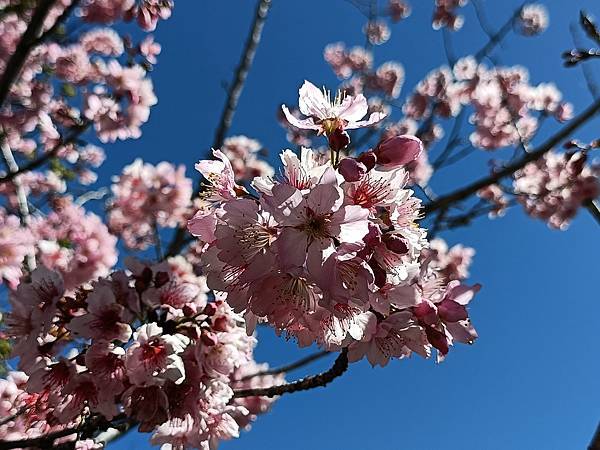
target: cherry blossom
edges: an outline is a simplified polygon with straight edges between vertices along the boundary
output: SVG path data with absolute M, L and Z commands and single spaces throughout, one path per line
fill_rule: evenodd
M 300 111 L 308 118 L 300 120 L 291 114 L 287 106 L 281 105 L 289 123 L 297 128 L 314 130 L 321 134 L 331 135 L 336 129 L 345 130 L 371 126 L 383 120 L 384 116 L 380 113 L 372 113 L 367 120 L 362 121 L 368 110 L 368 105 L 365 97 L 361 94 L 355 97 L 347 96 L 340 92 L 333 101 L 327 91 L 321 91 L 312 83 L 305 81 L 299 91 L 299 103 Z

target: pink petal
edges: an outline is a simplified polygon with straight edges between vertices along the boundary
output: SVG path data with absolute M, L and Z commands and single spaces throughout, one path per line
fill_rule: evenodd
M 307 205 L 316 215 L 322 215 L 337 211 L 340 207 L 343 201 L 343 197 L 341 189 L 337 186 L 332 184 L 320 184 L 310 191 L 306 200 Z
M 322 119 L 328 118 L 330 106 L 322 91 L 318 89 L 315 85 L 305 80 L 299 91 L 299 108 L 302 114 Z
M 318 130 L 321 128 L 313 122 L 315 121 L 310 117 L 306 119 L 299 119 L 294 116 L 288 109 L 285 105 L 282 105 L 282 109 L 286 118 L 291 125 L 295 127 L 301 129 L 305 129 Z
M 366 98 L 361 93 L 355 97 L 349 96 L 345 98 L 340 106 L 335 109 L 336 116 L 349 122 L 353 122 L 360 121 L 364 117 L 365 117 L 368 111 L 368 104 Z
M 370 115 L 368 120 L 355 122 L 350 122 L 344 127 L 346 130 L 367 127 L 377 123 L 383 120 L 387 116 L 383 113 L 379 112 L 375 112 Z

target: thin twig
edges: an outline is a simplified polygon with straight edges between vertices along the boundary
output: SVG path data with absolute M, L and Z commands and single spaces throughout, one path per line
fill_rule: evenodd
M 524 155 L 520 160 L 499 170 L 487 177 L 482 178 L 466 186 L 448 194 L 440 197 L 434 201 L 424 205 L 423 211 L 426 215 L 441 208 L 445 208 L 467 198 L 481 189 L 495 183 L 522 168 L 528 163 L 536 160 L 549 151 L 569 136 L 600 111 L 600 100 L 597 100 L 583 112 L 569 122 L 559 131 L 547 140 L 537 148 Z
M 31 221 L 27 196 L 24 188 L 19 178 L 13 178 L 13 184 L 15 189 L 20 220 L 23 227 L 29 226 Z M 3 158 L 11 174 L 18 173 L 19 171 L 19 167 L 15 159 L 12 151 L 5 137 L 1 135 L 0 140 L 1 149 Z M 36 268 L 35 254 L 32 252 L 25 255 L 25 263 L 28 271 L 31 272 Z
M 82 0 L 72 0 L 72 2 L 65 8 L 61 14 L 50 28 L 40 35 L 38 39 L 34 43 L 34 47 L 42 43 L 49 37 L 56 33 L 59 27 L 64 23 L 79 4 Z
M 240 381 L 244 381 L 252 378 L 262 376 L 273 375 L 290 372 L 296 369 L 300 368 L 313 362 L 327 355 L 332 353 L 328 351 L 321 351 L 310 355 L 292 363 L 286 365 L 257 372 L 253 374 L 247 375 L 241 378 Z
M 32 438 L 10 441 L 0 441 L 0 450 L 5 450 L 25 448 L 32 448 L 49 449 L 54 448 L 53 444 L 56 439 L 77 433 L 80 427 L 76 427 L 74 428 L 68 428 L 41 436 L 36 438 Z
M 293 382 L 281 385 L 264 388 L 257 388 L 234 390 L 234 397 L 239 398 L 239 397 L 260 396 L 272 397 L 281 395 L 315 388 L 325 386 L 335 379 L 343 374 L 347 370 L 348 366 L 347 349 L 344 348 L 330 369 L 317 375 L 309 376 Z
M 31 20 L 26 30 L 22 36 L 15 50 L 5 65 L 5 70 L 0 79 L 0 109 L 4 104 L 12 85 L 19 75 L 24 64 L 31 51 L 37 44 L 37 39 L 50 10 L 56 0 L 41 0 L 38 6 L 33 13 Z
M 600 203 L 596 200 L 590 200 L 585 203 L 586 207 L 598 223 L 600 226 Z
M 20 174 L 28 172 L 42 166 L 51 159 L 56 156 L 63 147 L 76 141 L 85 130 L 90 126 L 91 122 L 87 121 L 82 124 L 72 129 L 71 133 L 66 138 L 62 138 L 48 151 L 38 158 L 24 165 L 15 172 L 11 172 L 0 178 L 0 184 L 10 181 Z
M 253 62 L 256 51 L 261 39 L 262 32 L 271 4 L 271 0 L 259 0 L 255 12 L 253 23 L 235 73 L 233 81 L 229 88 L 227 97 L 220 121 L 216 131 L 213 143 L 213 148 L 220 148 L 231 125 L 244 85 Z M 178 228 L 175 233 L 170 244 L 167 249 L 166 256 L 172 256 L 178 253 L 186 244 L 189 239 L 186 235 L 186 228 Z M 196 197 L 200 191 L 201 187 L 199 182 L 192 197 Z
M 163 257 L 163 255 L 160 235 L 158 225 L 156 221 L 157 220 L 154 220 L 152 225 L 153 233 L 153 242 L 155 247 L 156 257 L 158 262 L 162 261 Z
M 489 40 L 474 56 L 477 61 L 479 61 L 484 57 L 490 53 L 495 47 L 501 43 L 506 36 L 512 29 L 515 22 L 520 15 L 522 10 L 525 3 L 517 9 L 509 19 Z
M 214 149 L 220 148 L 230 127 L 248 74 L 253 62 L 256 51 L 261 39 L 262 32 L 267 15 L 271 5 L 271 0 L 259 0 L 255 13 L 255 17 L 250 34 L 247 39 L 241 59 L 236 69 L 233 81 L 228 91 L 228 95 L 214 139 L 213 144 Z
M 600 450 L 600 424 L 599 424 L 590 443 L 588 447 L 588 450 Z
M 579 65 L 580 65 L 583 74 L 589 91 L 594 99 L 600 98 L 600 90 L 596 82 L 588 64 L 586 64 L 586 61 L 582 61 Z M 582 46 L 581 40 L 578 34 L 578 28 L 572 23 L 569 28 L 571 33 L 574 44 L 577 48 L 581 48 Z

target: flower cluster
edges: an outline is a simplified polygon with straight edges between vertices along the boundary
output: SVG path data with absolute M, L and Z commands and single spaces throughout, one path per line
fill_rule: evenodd
M 447 281 L 457 280 L 461 281 L 466 279 L 470 276 L 468 270 L 475 252 L 473 248 L 463 246 L 461 243 L 449 248 L 447 243 L 442 238 L 434 238 L 429 243 L 429 248 L 425 249 L 421 252 L 421 257 L 422 261 L 427 262 L 431 267 L 437 271 L 441 278 Z
M 522 9 L 520 13 L 517 26 L 521 33 L 526 36 L 532 36 L 540 34 L 549 26 L 549 18 L 547 10 L 543 4 L 527 4 Z
M 388 11 L 387 11 L 392 21 L 397 22 L 403 19 L 408 17 L 411 13 L 411 7 L 409 3 L 404 0 L 389 0 L 387 7 Z
M 194 280 L 193 276 L 182 277 L 171 271 L 168 263 L 150 266 L 131 259 L 128 272 L 117 272 L 76 290 L 66 290 L 61 275 L 42 266 L 33 272 L 30 281 L 23 282 L 10 295 L 12 310 L 6 321 L 8 335 L 14 339 L 13 353 L 22 371 L 1 382 L 3 417 L 22 411 L 0 427 L 0 439 L 34 437 L 100 419 L 109 422 L 116 418 L 138 423 L 141 432 L 153 432 L 151 443 L 198 448 L 238 436 L 240 428 L 247 428 L 258 414 L 266 412 L 273 400 L 249 397 L 242 400 L 233 400 L 233 388 L 280 380 L 281 376 L 253 378 L 254 374 L 267 368 L 254 362 L 252 356 L 255 339 L 246 334 L 242 319 L 222 299 L 208 300 L 205 284 L 182 280 Z
M 105 157 L 100 149 L 80 142 L 76 137 L 93 128 L 101 142 L 140 137 L 141 127 L 148 119 L 150 109 L 157 101 L 147 72 L 161 48 L 146 38 L 136 46 L 127 35 L 123 37 L 113 29 L 105 26 L 121 20 L 128 21 L 135 19 L 144 30 L 153 30 L 158 20 L 168 18 L 173 1 L 159 0 L 83 0 L 73 11 L 65 9 L 71 5 L 71 1 L 63 0 L 52 5 L 45 20 L 40 38 L 34 45 L 0 109 L 0 125 L 3 137 L 3 144 L 16 153 L 17 162 L 21 165 L 37 158 L 47 158 L 51 152 L 51 172 L 22 175 L 19 179 L 24 187 L 35 194 L 38 185 L 43 184 L 48 192 L 60 192 L 65 190 L 65 182 L 76 181 L 86 186 L 97 179 L 93 169 L 101 164 Z M 38 3 L 31 2 L 7 8 L 0 18 L 0 73 L 4 73 Z M 62 34 L 62 21 L 70 17 L 62 12 L 72 12 L 72 21 L 79 21 L 66 40 Z
M 185 166 L 177 167 L 167 162 L 162 162 L 155 166 L 144 162 L 140 159 L 136 159 L 133 163 L 124 168 L 121 175 L 115 178 L 112 187 L 112 197 L 109 209 L 109 225 L 112 231 L 122 237 L 126 247 L 137 249 L 144 249 L 153 242 L 157 226 L 166 227 L 175 227 L 184 222 L 191 202 L 192 190 L 192 181 L 185 176 Z
M 469 0 L 435 0 L 435 7 L 432 20 L 432 27 L 437 30 L 446 27 L 453 31 L 459 30 L 463 26 L 464 18 L 456 13 L 456 9 L 465 6 Z
M 530 163 L 514 174 L 513 187 L 518 200 L 530 216 L 544 220 L 553 228 L 566 229 L 578 210 L 585 202 L 597 198 L 600 193 L 600 166 L 596 164 L 586 164 L 587 156 L 585 152 L 565 153 L 549 152 L 536 161 Z
M 18 217 L 7 213 L 5 209 L 0 209 L 0 281 L 5 280 L 12 289 L 17 286 L 22 275 L 22 268 L 26 255 L 33 254 L 34 237 L 29 229 L 21 227 L 20 221 Z
M 272 176 L 274 172 L 273 168 L 265 161 L 257 157 L 263 148 L 259 142 L 245 136 L 241 135 L 226 138 L 223 143 L 221 150 L 228 158 L 231 161 L 236 181 L 241 183 L 245 182 L 249 182 L 256 177 L 265 177 Z
M 490 150 L 519 144 L 521 140 L 528 141 L 537 129 L 540 116 L 552 116 L 559 121 L 567 121 L 572 115 L 572 105 L 562 102 L 562 96 L 554 84 L 544 83 L 534 86 L 529 84 L 528 73 L 523 67 L 497 68 L 489 69 L 476 61 L 473 57 L 465 57 L 457 62 L 452 71 L 447 66 L 435 70 L 416 86 L 415 91 L 404 106 L 404 113 L 411 119 L 419 120 L 432 114 L 442 117 L 456 117 L 466 105 L 472 105 L 474 112 L 470 120 L 476 127 L 470 138 L 473 145 L 483 149 Z
M 347 79 L 341 87 L 350 94 L 357 95 L 364 91 L 389 98 L 398 98 L 404 79 L 404 70 L 401 64 L 391 61 L 385 62 L 373 71 L 373 58 L 371 52 L 358 45 L 348 50 L 342 42 L 327 45 L 324 51 L 324 59 L 329 64 L 336 75 L 341 79 Z M 382 39 L 379 43 L 386 42 Z
M 266 321 L 279 332 L 295 337 L 301 346 L 315 343 L 327 349 L 349 347 L 349 357 L 354 361 L 366 355 L 372 364 L 385 365 L 390 357 L 406 357 L 413 351 L 427 357 L 435 347 L 441 359 L 454 341 L 469 342 L 476 336 L 468 323 L 465 306 L 478 288 L 468 288 L 457 282 L 445 282 L 430 265 L 420 263 L 420 252 L 427 247 L 426 232 L 417 225 L 420 203 L 405 186 L 408 179 L 404 166 L 419 157 L 421 142 L 412 136 L 394 137 L 356 158 L 337 159 L 332 140 L 336 127 L 366 127 L 374 121 L 358 122 L 367 112 L 364 97 L 345 97 L 342 104 L 331 106 L 319 90 L 306 82 L 300 90 L 300 110 L 309 117 L 301 121 L 289 115 L 290 122 L 299 127 L 303 126 L 327 135 L 333 153 L 331 161 L 323 160 L 311 149 L 303 148 L 299 157 L 288 149 L 281 154 L 282 174 L 279 178 L 256 178 L 252 184 L 259 196 L 255 197 L 236 184 L 230 162 L 220 151 L 213 152 L 219 161 L 200 161 L 196 166 L 208 181 L 203 196 L 206 204 L 189 223 L 189 230 L 203 242 L 200 259 L 210 288 L 227 294 L 227 301 L 236 312 L 243 313 L 250 332 L 257 321 Z
M 33 218 L 30 228 L 36 241 L 37 257 L 40 262 L 47 267 L 61 273 L 66 288 L 71 289 L 88 282 L 100 276 L 107 275 L 117 262 L 116 237 L 109 233 L 108 229 L 100 217 L 93 213 L 87 212 L 81 207 L 73 203 L 69 197 L 54 200 L 53 210 L 45 216 L 37 216 Z

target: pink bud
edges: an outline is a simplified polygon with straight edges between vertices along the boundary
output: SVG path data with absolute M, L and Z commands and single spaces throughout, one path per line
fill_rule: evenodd
M 465 320 L 468 318 L 468 314 L 466 308 L 462 305 L 459 304 L 454 301 L 447 299 L 445 299 L 437 305 L 438 309 L 438 313 L 440 317 L 444 320 L 448 322 L 457 322 L 460 320 Z
M 215 305 L 213 303 L 209 303 L 205 306 L 204 310 L 204 314 L 208 315 L 206 316 L 211 316 L 215 314 L 216 310 L 217 310 Z
M 343 158 L 339 164 L 338 169 L 339 173 L 344 177 L 345 181 L 349 182 L 353 182 L 358 181 L 364 176 L 367 170 L 364 164 L 360 162 L 353 158 Z
M 362 163 L 364 164 L 367 169 L 367 171 L 370 171 L 374 167 L 377 162 L 377 157 L 373 151 L 369 149 L 369 151 L 363 153 L 358 156 L 357 160 Z
M 375 150 L 378 164 L 393 166 L 393 167 L 404 166 L 416 160 L 420 155 L 423 150 L 422 142 L 417 137 L 409 135 L 402 135 L 389 138 L 379 143 Z
M 214 319 L 213 318 L 212 327 L 215 331 L 220 331 L 224 332 L 229 330 L 229 326 L 228 319 L 225 317 L 216 317 L 218 318 Z
M 217 344 L 218 340 L 215 334 L 211 332 L 202 332 L 201 337 L 201 339 L 204 345 L 209 346 L 213 346 Z

